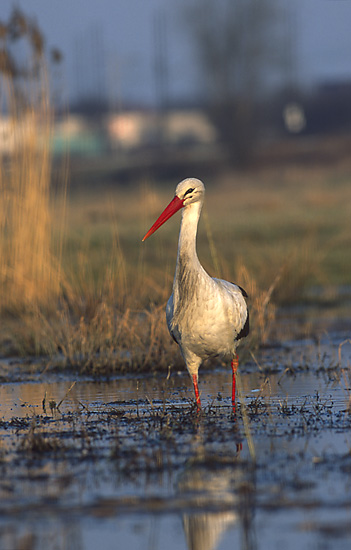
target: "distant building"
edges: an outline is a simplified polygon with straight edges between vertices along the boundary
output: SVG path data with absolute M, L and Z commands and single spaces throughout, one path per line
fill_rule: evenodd
M 152 111 L 132 111 L 111 115 L 106 120 L 106 129 L 113 148 L 133 149 L 150 146 L 157 144 L 161 141 L 171 145 L 194 144 L 207 144 L 214 143 L 217 139 L 217 134 L 215 129 L 208 119 L 205 114 L 198 110 L 176 110 L 161 115 Z
M 52 145 L 53 153 L 59 155 L 68 151 L 74 155 L 98 155 L 102 153 L 108 148 L 107 139 L 102 128 L 96 125 L 89 123 L 89 120 L 85 117 L 77 115 L 69 115 L 55 121 L 52 139 Z

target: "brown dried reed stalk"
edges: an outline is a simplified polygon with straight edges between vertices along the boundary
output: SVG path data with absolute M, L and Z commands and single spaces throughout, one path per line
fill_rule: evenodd
M 57 298 L 60 288 L 62 274 L 52 249 L 50 198 L 51 162 L 50 144 L 53 118 L 45 60 L 35 43 L 30 51 L 33 57 L 28 65 L 33 67 L 34 74 L 30 69 L 25 73 L 15 69 L 1 72 L 2 106 L 6 110 L 9 132 L 9 150 L 0 152 L 0 311 L 19 311 L 52 305 Z M 34 36 L 29 25 L 28 31 L 31 41 Z

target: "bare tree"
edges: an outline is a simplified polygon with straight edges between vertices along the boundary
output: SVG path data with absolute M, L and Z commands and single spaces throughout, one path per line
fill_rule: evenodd
M 259 116 L 257 108 L 267 81 L 282 63 L 280 53 L 284 52 L 282 28 L 279 24 L 280 14 L 275 0 L 193 0 L 184 8 L 197 61 L 205 87 L 210 116 L 217 127 L 221 140 L 230 151 L 231 157 L 237 163 L 246 164 L 251 160 L 255 145 L 259 124 Z

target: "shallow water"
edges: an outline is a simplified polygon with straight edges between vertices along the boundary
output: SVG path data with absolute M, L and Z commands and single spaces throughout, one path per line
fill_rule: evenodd
M 241 367 L 237 416 L 231 414 L 231 369 L 200 370 L 200 385 L 203 413 L 195 414 L 190 377 L 184 373 L 143 377 L 120 377 L 108 380 L 77 379 L 45 374 L 29 381 L 3 383 L 0 388 L 0 469 L 0 549 L 92 550 L 98 548 L 130 548 L 211 550 L 297 548 L 349 549 L 351 541 L 351 456 L 350 380 L 351 347 L 345 334 L 337 333 L 318 340 L 302 340 L 265 350 L 249 364 Z
M 12 418 L 27 418 L 34 415 L 55 414 L 55 409 L 60 403 L 59 412 L 94 410 L 107 405 L 116 408 L 121 407 L 125 410 L 142 411 L 150 407 L 164 405 L 189 406 L 193 399 L 193 393 L 191 381 L 188 375 L 176 373 L 171 380 L 167 380 L 165 375 L 135 378 L 127 377 L 115 378 L 105 381 L 86 379 L 59 379 L 49 382 L 27 382 L 3 383 L 0 388 L 0 418 L 6 421 Z M 264 399 L 272 405 L 283 404 L 300 406 L 318 393 L 321 400 L 330 399 L 333 403 L 334 410 L 344 409 L 347 405 L 349 397 L 349 388 L 345 388 L 345 380 L 325 373 L 316 374 L 314 370 L 296 373 L 284 372 L 262 373 L 257 371 L 240 373 L 241 393 L 238 400 Z M 232 378 L 230 369 L 222 369 L 200 372 L 200 388 L 202 407 L 211 405 L 230 409 L 230 402 Z

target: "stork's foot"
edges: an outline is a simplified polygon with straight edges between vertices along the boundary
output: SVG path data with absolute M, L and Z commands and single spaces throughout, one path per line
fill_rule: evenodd
M 232 409 L 234 414 L 236 414 L 236 375 L 239 364 L 239 362 L 237 354 L 236 353 L 231 363 L 232 371 Z
M 192 377 L 194 389 L 196 403 L 197 407 L 197 411 L 199 412 L 201 408 L 201 403 L 198 386 L 198 376 L 197 374 L 193 374 Z

